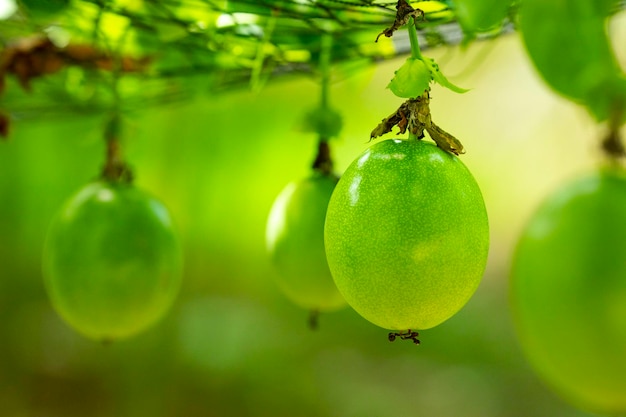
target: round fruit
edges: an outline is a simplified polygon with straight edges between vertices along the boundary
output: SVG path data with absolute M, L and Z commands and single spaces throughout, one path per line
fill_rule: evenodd
M 280 288 L 288 298 L 300 306 L 311 310 L 320 311 L 336 309 L 346 304 L 334 283 L 329 270 L 324 249 L 324 221 L 329 200 L 338 180 L 335 176 L 317 173 L 299 182 L 290 183 L 279 195 L 272 206 L 268 220 L 266 234 L 267 249 L 278 273 L 276 279 Z
M 53 221 L 46 240 L 43 262 L 43 270 L 46 287 L 54 307 L 69 324 L 88 337 L 99 340 L 108 341 L 130 336 L 155 323 L 170 307 L 179 289 L 181 276 L 181 253 L 168 212 L 159 201 L 131 185 L 117 184 L 102 181 L 89 184 L 72 197 Z
M 371 147 L 349 166 L 339 182 L 329 204 L 325 227 L 325 240 L 328 262 L 337 287 L 348 303 L 362 316 L 378 326 L 392 330 L 423 329 L 434 327 L 449 318 L 464 306 L 478 287 L 486 265 L 489 241 L 488 221 L 484 203 L 479 187 L 469 171 L 458 158 L 425 141 L 413 140 L 386 140 Z
M 619 415 L 626 413 L 626 176 L 623 171 L 607 170 L 578 180 L 564 187 L 548 199 L 533 217 L 524 232 L 517 248 L 512 271 L 512 300 L 518 332 L 524 351 L 538 373 L 565 398 L 582 408 L 595 412 Z

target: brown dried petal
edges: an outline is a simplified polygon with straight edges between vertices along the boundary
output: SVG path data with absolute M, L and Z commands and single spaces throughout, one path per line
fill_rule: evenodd
M 431 126 L 425 128 L 437 145 L 437 146 L 446 151 L 457 155 L 465 153 L 464 148 L 460 141 L 458 140 L 452 135 L 448 133 L 433 123 L 431 123 Z

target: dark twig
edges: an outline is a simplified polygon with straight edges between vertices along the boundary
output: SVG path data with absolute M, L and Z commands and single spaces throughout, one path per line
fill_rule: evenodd
M 396 7 L 397 11 L 396 17 L 391 27 L 387 28 L 376 37 L 376 43 L 382 34 L 387 37 L 392 37 L 394 32 L 409 22 L 410 18 L 414 18 L 416 20 L 425 18 L 424 12 L 419 9 L 415 9 L 405 0 L 399 0 Z

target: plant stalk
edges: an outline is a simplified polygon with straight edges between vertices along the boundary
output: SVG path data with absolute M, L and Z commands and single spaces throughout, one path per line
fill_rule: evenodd
M 420 50 L 418 36 L 415 19 L 414 17 L 411 17 L 407 26 L 409 37 L 411 49 L 411 54 L 412 58 L 416 59 L 423 60 L 423 57 Z

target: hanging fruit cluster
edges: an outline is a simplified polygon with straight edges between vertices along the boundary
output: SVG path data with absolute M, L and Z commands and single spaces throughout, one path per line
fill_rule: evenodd
M 119 116 L 114 116 L 106 130 L 107 153 L 106 162 L 99 179 L 87 185 L 70 198 L 54 219 L 47 236 L 43 257 L 43 271 L 46 287 L 53 306 L 68 323 L 87 337 L 104 342 L 109 342 L 131 336 L 151 326 L 168 311 L 180 288 L 182 261 L 181 250 L 169 212 L 160 201 L 132 184 L 132 175 L 121 154 L 119 138 Z
M 481 192 L 469 170 L 458 157 L 465 149 L 459 140 L 433 121 L 430 108 L 432 82 L 459 93 L 467 91 L 448 81 L 435 61 L 421 54 L 417 26 L 436 44 L 449 42 L 442 28 L 455 21 L 462 28 L 463 42 L 501 33 L 507 22 L 515 22 L 538 73 L 559 94 L 586 107 L 595 120 L 608 126 L 600 145 L 608 158 L 604 167 L 562 187 L 539 208 L 519 240 L 511 273 L 511 298 L 522 348 L 539 374 L 565 398 L 585 409 L 606 414 L 626 414 L 626 292 L 625 239 L 626 176 L 622 159 L 626 154 L 619 130 L 626 117 L 626 77 L 613 53 L 607 33 L 607 20 L 619 5 L 615 0 L 518 1 L 473 0 L 398 2 L 362 0 L 173 1 L 19 0 L 11 17 L 3 17 L 0 57 L 0 136 L 7 137 L 15 115 L 40 115 L 16 104 L 17 91 L 48 93 L 50 108 L 87 110 L 96 113 L 190 97 L 188 92 L 199 90 L 195 74 L 205 78 L 207 92 L 247 84 L 256 89 L 279 73 L 319 71 L 322 103 L 307 117 L 320 140 L 311 175 L 287 186 L 271 209 L 266 232 L 268 251 L 276 267 L 276 280 L 285 295 L 314 314 L 342 307 L 346 303 L 370 322 L 389 330 L 389 340 L 404 339 L 419 343 L 417 331 L 438 325 L 457 313 L 476 291 L 486 265 L 489 242 L 488 220 Z M 182 258 L 173 223 L 164 205 L 132 184 L 132 175 L 121 157 L 118 128 L 107 129 L 107 157 L 102 176 L 71 198 L 52 223 L 44 252 L 44 278 L 52 303 L 62 317 L 82 334 L 101 341 L 115 340 L 135 334 L 156 322 L 172 305 L 180 284 Z M 371 140 L 397 130 L 408 138 L 380 141 L 356 158 L 339 180 L 333 169 L 330 140 L 339 134 L 341 119 L 328 102 L 330 56 L 338 63 L 379 60 L 407 52 L 389 39 L 406 26 L 411 53 L 387 87 L 405 101 L 370 132 Z M 37 84 L 44 77 L 54 82 Z

